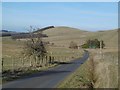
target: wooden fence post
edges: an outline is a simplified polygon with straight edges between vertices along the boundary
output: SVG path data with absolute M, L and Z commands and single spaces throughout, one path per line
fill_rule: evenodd
M 51 56 L 49 56 L 49 65 L 51 62 Z
M 52 64 L 54 64 L 54 55 L 52 58 Z
M 30 68 L 32 65 L 32 61 L 30 56 Z
M 14 73 L 14 58 L 12 58 L 12 73 Z
M 4 62 L 4 60 L 3 62 L 4 58 L 2 58 L 2 72 L 4 69 L 4 65 L 3 67 Z
M 24 66 L 24 58 L 20 61 L 22 61 L 22 69 Z
M 45 56 L 45 63 L 46 67 L 48 62 L 47 61 L 47 56 Z

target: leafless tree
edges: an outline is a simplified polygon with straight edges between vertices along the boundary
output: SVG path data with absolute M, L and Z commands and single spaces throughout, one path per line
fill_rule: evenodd
M 41 33 L 43 32 L 37 32 L 37 34 L 38 34 L 36 38 L 32 36 L 36 33 L 34 33 L 32 32 L 36 29 L 31 28 L 33 27 L 31 25 L 30 28 L 29 32 L 30 38 L 28 39 L 27 40 L 25 44 L 24 53 L 26 57 L 32 57 L 30 56 L 34 57 L 35 62 L 35 66 L 38 65 L 40 65 L 40 61 L 44 62 L 43 61 L 44 56 L 45 57 L 47 53 L 45 45 L 43 41 L 42 40 Z

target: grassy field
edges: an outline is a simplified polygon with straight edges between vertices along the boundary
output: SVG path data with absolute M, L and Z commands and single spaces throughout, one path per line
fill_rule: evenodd
M 19 41 L 17 40 L 12 40 L 11 37 L 3 37 L 2 48 L 2 52 L 3 64 L 4 62 L 3 66 L 3 70 L 13 69 L 13 63 L 11 62 L 14 62 L 14 68 L 20 67 L 24 66 L 22 64 L 22 59 L 23 55 L 22 55 L 24 44 L 24 42 L 20 40 Z M 48 49 L 47 47 L 48 55 L 56 57 L 57 60 L 67 62 L 65 61 L 69 61 L 73 59 L 81 56 L 82 54 L 81 55 L 81 50 L 75 50 L 64 47 L 54 47 L 50 46 Z M 27 60 L 24 60 L 25 65 L 26 67 L 29 66 L 30 61 L 26 59 Z
M 98 55 L 97 54 L 94 58 L 94 60 L 97 64 L 96 65 L 96 70 L 95 68 L 96 75 L 98 78 L 96 82 L 95 83 L 94 87 L 97 88 L 118 88 L 118 53 L 115 49 L 115 51 L 111 51 L 111 52 L 106 50 L 104 52 L 103 50 L 103 55 L 102 59 L 97 59 Z
M 91 64 L 91 60 L 90 59 L 77 70 L 78 71 L 74 73 L 63 82 L 62 83 L 59 87 L 65 87 L 84 88 L 88 87 L 93 88 L 91 87 L 99 88 L 97 87 L 104 88 L 112 88 L 117 87 L 118 83 L 117 84 L 118 74 L 118 57 L 117 52 L 118 48 L 118 31 L 116 30 L 103 31 L 93 32 L 86 31 L 73 28 L 65 27 L 57 27 L 55 28 L 49 29 L 44 31 L 43 33 L 48 35 L 48 38 L 43 38 L 44 41 L 49 41 L 50 43 L 54 43 L 54 46 L 49 46 L 49 48 L 47 48 L 48 54 L 49 55 L 54 56 L 56 61 L 62 61 L 67 62 L 74 59 L 74 58 L 81 57 L 83 53 L 83 50 L 81 49 L 77 50 L 68 48 L 71 41 L 73 41 L 77 43 L 78 45 L 82 45 L 85 41 L 89 39 L 93 39 L 97 38 L 99 40 L 103 40 L 105 44 L 105 48 L 103 51 L 104 55 L 102 59 L 100 58 L 100 54 L 98 49 L 94 50 L 89 50 L 92 54 L 94 62 L 95 67 L 94 68 L 94 73 L 93 70 L 91 73 L 90 68 L 93 68 Z M 15 68 L 16 69 L 18 67 L 23 67 L 22 62 L 20 58 L 23 57 L 21 53 L 23 50 L 24 44 L 24 40 L 12 40 L 11 37 L 3 37 L 2 44 L 2 56 L 4 65 L 3 69 L 6 70 Z M 29 60 L 25 60 L 25 66 L 29 66 L 30 61 Z M 15 62 L 14 67 L 11 65 L 13 65 L 12 62 Z M 95 77 L 95 82 L 93 82 L 93 80 Z M 94 78 L 93 76 L 90 76 L 94 74 Z
M 24 40 L 14 40 L 10 38 L 12 37 L 3 37 L 2 40 L 2 52 L 3 66 L 2 68 L 5 73 L 6 70 L 10 70 L 10 72 L 9 72 L 7 71 L 9 74 L 4 74 L 4 76 L 2 82 L 4 83 L 9 81 L 14 80 L 24 75 L 26 75 L 32 73 L 38 72 L 38 70 L 44 70 L 55 66 L 59 64 L 52 64 L 44 65 L 44 64 L 43 62 L 42 67 L 30 67 L 31 61 L 34 66 L 35 64 L 36 63 L 34 59 L 31 59 L 31 60 L 27 58 L 25 59 L 23 59 L 23 54 L 21 53 L 25 50 L 23 50 L 24 46 Z M 73 49 L 72 49 L 65 47 L 58 47 L 51 46 L 47 47 L 47 54 L 48 52 L 47 56 L 55 57 L 54 58 L 55 60 L 53 61 L 62 62 L 68 62 L 75 59 L 76 58 L 81 57 L 83 53 L 83 50 Z M 17 73 L 16 71 L 15 77 L 11 72 L 12 71 L 14 70 L 18 70 L 19 72 Z M 23 63 L 24 61 L 24 65 Z M 15 74 L 15 71 L 14 72 Z
M 11 37 L 3 37 L 2 40 L 2 56 L 4 65 L 3 63 L 3 69 L 6 69 L 4 70 L 8 69 L 12 69 L 11 65 L 12 66 L 12 65 L 11 62 L 12 64 L 12 60 L 17 61 L 18 61 L 19 64 L 21 62 L 20 59 L 21 54 L 23 50 L 23 42 L 12 40 Z
M 56 27 L 58 28 L 50 29 L 47 31 L 44 32 L 47 34 L 51 37 L 44 40 L 48 40 L 54 43 L 59 46 L 59 45 L 62 46 L 68 47 L 71 40 L 77 42 L 78 45 L 80 45 L 85 42 L 85 40 L 91 39 L 95 39 L 96 38 L 100 40 L 103 40 L 105 44 L 105 49 L 102 50 L 103 54 L 103 58 L 102 59 L 99 51 L 101 51 L 98 49 L 94 50 L 89 50 L 92 54 L 95 66 L 94 68 L 94 72 L 90 72 L 88 65 L 92 66 L 90 65 L 90 60 L 89 60 L 84 64 L 74 73 L 58 86 L 58 87 L 65 88 L 69 87 L 73 88 L 77 88 L 90 87 L 88 86 L 92 83 L 93 84 L 92 86 L 96 88 L 117 88 L 118 86 L 118 52 L 118 31 L 116 30 L 100 31 L 96 32 L 80 31 L 76 29 L 72 28 L 64 27 Z M 87 80 L 88 79 L 90 79 L 90 73 L 94 73 L 95 82 Z M 57 38 L 58 40 L 55 39 Z M 82 76 L 82 80 L 81 78 Z M 69 36 L 70 35 L 72 36 Z M 85 84 L 86 83 L 88 84 Z
M 106 47 L 106 48 L 110 47 L 108 48 L 116 48 L 118 44 L 118 32 L 119 31 L 115 30 L 101 31 L 93 32 L 81 30 L 75 28 L 65 27 L 58 27 L 50 29 L 49 29 L 43 32 L 44 33 L 48 35 L 49 37 L 50 38 L 45 38 L 46 41 L 49 41 L 55 43 L 55 45 L 60 46 L 64 46 L 68 47 L 70 42 L 73 41 L 74 41 L 79 45 L 83 44 L 86 40 L 90 39 L 94 39 L 96 38 L 100 40 L 102 40 L 100 39 L 104 40 Z
M 101 57 L 98 53 L 98 50 L 97 53 L 94 49 L 94 53 L 91 54 L 92 58 L 90 58 L 75 72 L 71 75 L 58 85 L 58 88 L 118 88 L 118 54 L 116 50 L 115 51 L 111 50 L 107 50 L 103 51 L 103 55 L 105 56 Z M 113 52 L 110 52 L 111 51 Z

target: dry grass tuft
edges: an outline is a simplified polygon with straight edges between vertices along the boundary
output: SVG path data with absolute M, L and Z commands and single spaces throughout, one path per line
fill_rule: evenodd
M 103 55 L 100 60 L 100 57 L 99 59 L 95 58 L 98 57 L 98 54 L 94 55 L 94 60 L 96 64 L 94 65 L 96 65 L 95 72 L 95 76 L 97 77 L 96 81 L 94 85 L 95 88 L 118 88 L 118 57 L 117 52 L 103 52 Z

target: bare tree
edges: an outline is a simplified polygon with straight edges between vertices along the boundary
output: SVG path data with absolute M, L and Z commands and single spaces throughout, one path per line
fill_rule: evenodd
M 37 32 L 37 34 L 38 34 L 36 38 L 33 37 L 34 34 L 36 34 L 32 32 L 36 29 L 31 28 L 33 27 L 31 25 L 30 28 L 29 32 L 30 38 L 28 39 L 27 40 L 25 44 L 24 53 L 26 57 L 32 57 L 30 56 L 34 57 L 35 62 L 35 66 L 38 65 L 40 65 L 40 61 L 44 62 L 43 61 L 43 59 L 46 55 L 47 54 L 45 45 L 43 41 L 42 40 L 41 33 L 43 32 Z

